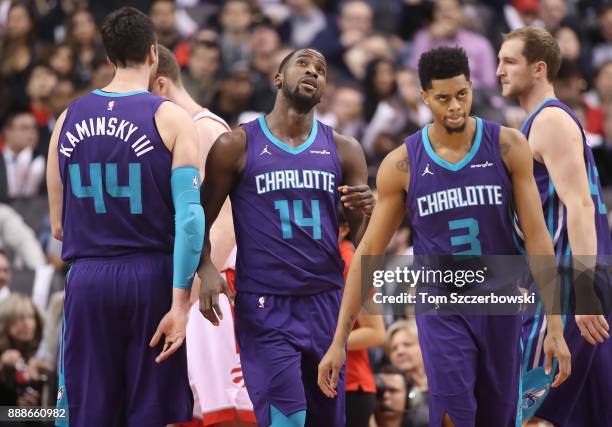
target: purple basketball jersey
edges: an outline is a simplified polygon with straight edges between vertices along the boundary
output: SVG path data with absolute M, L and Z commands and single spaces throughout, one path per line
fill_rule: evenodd
M 449 163 L 438 156 L 432 148 L 428 134 L 429 125 L 405 140 L 410 162 L 410 182 L 406 202 L 406 208 L 414 234 L 414 255 L 508 255 L 517 253 L 510 219 L 511 203 L 511 183 L 499 151 L 499 124 L 476 118 L 476 133 L 470 152 L 458 163 Z
M 270 132 L 263 115 L 259 119 L 243 124 L 247 137 L 247 158 L 244 172 L 238 184 L 231 193 L 231 197 L 237 246 L 236 277 L 236 287 L 239 292 L 282 295 L 310 295 L 341 288 L 343 284 L 343 263 L 339 255 L 338 240 L 338 187 L 342 178 L 342 172 L 331 128 L 315 120 L 309 138 L 299 147 L 291 147 L 281 141 Z
M 85 257 L 112 257 L 143 251 L 172 252 L 174 235 L 173 206 L 170 184 L 172 154 L 164 144 L 157 130 L 154 117 L 159 105 L 166 100 L 145 91 L 137 91 L 119 94 L 96 90 L 70 103 L 59 138 L 58 149 L 60 174 L 63 185 L 63 241 L 62 258 L 68 262 Z
M 542 109 L 550 107 L 560 108 L 573 118 L 579 127 L 583 137 L 583 148 L 585 164 L 587 171 L 590 189 L 595 209 L 595 221 L 597 237 L 597 255 L 612 255 L 612 244 L 610 236 L 610 231 L 607 220 L 607 211 L 602 199 L 602 192 L 597 169 L 592 152 L 587 143 L 586 135 L 580 121 L 570 107 L 555 98 L 548 98 L 529 115 L 520 130 L 528 138 L 533 121 Z M 551 178 L 544 164 L 534 159 L 534 174 L 540 194 L 545 217 L 549 231 L 552 237 L 557 255 L 570 255 L 570 248 L 567 230 L 567 211 L 556 192 Z

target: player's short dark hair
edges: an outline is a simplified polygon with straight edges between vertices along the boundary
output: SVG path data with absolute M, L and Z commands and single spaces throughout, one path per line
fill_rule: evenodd
M 132 64 L 141 64 L 145 61 L 151 45 L 157 43 L 154 27 L 149 17 L 133 7 L 123 7 L 108 15 L 104 21 L 101 28 L 102 40 L 108 57 L 112 63 L 118 66 L 126 67 Z
M 546 63 L 547 67 L 547 79 L 550 83 L 554 81 L 558 73 L 561 61 L 561 54 L 559 46 L 554 37 L 546 30 L 542 28 L 532 27 L 524 27 L 503 35 L 503 42 L 516 38 L 524 42 L 522 53 L 527 60 L 527 64 L 532 64 L 538 61 L 542 61 Z
M 279 66 L 278 73 L 281 73 L 287 64 L 293 56 L 295 54 L 298 52 L 305 50 L 309 50 L 317 52 L 322 56 L 324 55 L 318 50 L 313 48 L 301 48 L 303 49 L 298 49 L 294 50 L 284 57 Z
M 438 80 L 449 79 L 457 76 L 464 75 L 468 81 L 470 78 L 470 70 L 467 56 L 464 50 L 459 47 L 440 47 L 426 52 L 421 55 L 418 64 L 418 74 L 422 89 L 427 90 L 432 88 L 432 80 Z
M 156 77 L 162 76 L 169 78 L 172 82 L 176 84 L 180 84 L 180 72 L 178 64 L 174 55 L 170 50 L 159 43 L 158 48 L 158 56 L 159 60 L 157 69 L 156 73 Z
M 297 49 L 292 51 L 284 57 L 279 65 L 278 72 L 279 73 L 281 73 L 294 54 L 298 52 L 298 51 L 302 49 Z

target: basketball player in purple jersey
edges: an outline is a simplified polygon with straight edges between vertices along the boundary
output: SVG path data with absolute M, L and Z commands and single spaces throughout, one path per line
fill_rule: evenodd
M 102 38 L 107 55 L 116 68 L 113 80 L 103 91 L 98 89 L 72 102 L 59 119 L 51 139 L 47 174 L 51 219 L 54 236 L 63 241 L 62 258 L 72 264 L 65 286 L 65 314 L 57 407 L 67 410 L 67 419 L 57 420 L 57 425 L 84 426 L 163 426 L 169 423 L 191 420 L 193 403 L 188 380 L 184 341 L 191 282 L 200 257 L 203 240 L 203 211 L 199 201 L 198 149 L 196 131 L 190 116 L 183 109 L 146 91 L 157 66 L 157 42 L 150 18 L 133 8 L 122 8 L 110 14 L 102 26 Z M 157 347 L 162 335 L 165 343 Z
M 595 270 L 597 257 L 609 257 L 612 253 L 606 208 L 602 201 L 597 169 L 582 126 L 574 111 L 554 97 L 553 82 L 560 65 L 560 50 L 554 38 L 545 29 L 525 28 L 507 34 L 500 50 L 497 74 L 500 78 L 504 97 L 516 96 L 528 116 L 521 130 L 528 139 L 533 159 L 533 170 L 539 189 L 542 206 L 560 265 L 566 263 L 571 254 L 574 268 L 578 274 Z M 537 313 L 527 318 L 523 329 L 525 350 L 523 362 L 524 382 L 528 387 L 523 389 L 523 412 L 526 420 L 534 414 L 559 426 L 612 426 L 612 408 L 609 403 L 612 390 L 612 371 L 608 368 L 612 357 L 612 344 L 609 340 L 608 319 L 598 310 L 581 310 L 580 297 L 590 299 L 595 288 L 592 282 L 572 296 L 578 314 L 566 316 L 565 336 L 572 355 L 572 377 L 562 386 L 547 394 L 551 379 L 541 369 L 540 330 L 545 319 Z M 571 285 L 571 274 L 565 276 Z
M 368 228 L 358 248 L 350 268 L 334 341 L 319 366 L 318 386 L 331 398 L 337 394 L 338 371 L 345 359 L 345 343 L 360 308 L 362 292 L 360 278 L 364 255 L 382 256 L 388 243 L 407 212 L 414 234 L 414 256 L 447 255 L 516 255 L 509 212 L 511 199 L 517 208 L 526 239 L 527 254 L 552 255 L 552 246 L 538 202 L 537 188 L 532 174 L 529 150 L 520 132 L 469 115 L 472 101 L 472 88 L 467 57 L 461 48 L 438 48 L 422 54 L 418 69 L 424 102 L 432 111 L 433 123 L 407 138 L 404 145 L 391 152 L 381 164 L 377 177 L 378 201 Z M 417 315 L 419 338 L 430 389 L 430 426 L 520 426 L 518 406 L 520 373 L 520 316 L 446 314 L 439 316 L 434 308 L 429 312 Z M 564 342 L 560 316 L 550 316 L 545 349 L 549 366 L 553 357 L 558 358 L 561 369 L 555 380 L 555 387 L 569 375 L 570 357 Z M 492 188 L 491 193 L 467 202 L 476 187 Z
M 340 305 L 343 271 L 338 244 L 338 202 L 343 201 L 352 235 L 358 243 L 365 230 L 374 201 L 368 186 L 365 157 L 358 142 L 339 134 L 314 118 L 314 109 L 325 87 L 327 68 L 325 58 L 315 49 L 302 49 L 291 53 L 282 62 L 274 79 L 278 91 L 274 108 L 270 113 L 221 136 L 214 144 L 207 159 L 202 201 L 207 213 L 207 227 L 211 226 L 227 196 L 231 197 L 237 246 L 235 324 L 245 382 L 260 426 L 344 426 L 344 399 L 328 399 L 319 391 L 316 381 L 318 361 L 331 342 Z M 222 288 L 207 248 L 198 273 L 202 279 L 201 310 L 212 323 L 216 321 L 218 294 Z

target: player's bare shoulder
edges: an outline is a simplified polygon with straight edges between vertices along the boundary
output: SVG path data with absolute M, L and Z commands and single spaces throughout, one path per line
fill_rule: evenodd
M 403 191 L 408 189 L 410 181 L 410 162 L 408 152 L 404 143 L 402 144 L 385 156 L 380 166 L 377 177 L 377 186 L 379 189 L 382 184 L 384 188 L 388 188 L 396 191 L 400 190 Z
M 518 167 L 524 166 L 527 163 L 531 164 L 532 160 L 532 153 L 529 145 L 525 137 L 519 130 L 507 127 L 500 126 L 499 145 L 500 154 L 506 167 L 510 173 Z
M 364 156 L 363 149 L 361 145 L 355 138 L 341 134 L 334 130 L 333 133 L 334 140 L 340 160 L 344 166 L 345 162 L 350 162 L 354 161 L 354 156 Z
M 177 136 L 182 130 L 191 128 L 195 131 L 195 126 L 192 119 L 188 113 L 182 108 L 170 101 L 165 101 L 160 104 L 155 114 L 155 122 L 159 133 L 164 143 L 169 150 L 173 151 L 175 141 Z
M 524 136 L 519 130 L 512 128 L 501 126 L 500 129 L 499 143 L 500 153 L 503 159 L 507 156 L 513 148 L 516 150 L 516 148 L 525 148 L 527 142 Z
M 555 107 L 549 107 L 541 110 L 534 119 L 530 130 L 529 141 L 536 153 L 545 153 L 550 150 L 582 150 L 582 132 L 579 126 L 573 118 L 565 111 L 561 108 Z
M 212 147 L 207 158 L 207 170 L 209 163 L 221 163 L 224 168 L 230 168 L 236 173 L 242 173 L 246 164 L 247 150 L 247 135 L 243 125 L 222 134 L 217 138 Z
M 335 130 L 333 130 L 334 141 L 338 150 L 343 150 L 360 149 L 361 145 L 355 138 L 341 134 Z

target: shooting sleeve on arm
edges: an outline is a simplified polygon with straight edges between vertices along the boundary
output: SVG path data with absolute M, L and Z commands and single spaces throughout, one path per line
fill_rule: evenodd
M 173 262 L 173 287 L 177 288 L 190 289 L 193 277 L 199 263 L 204 240 L 205 227 L 204 212 L 200 203 L 199 182 L 200 175 L 197 168 L 185 166 L 176 168 L 172 171 L 171 180 L 172 195 L 175 211 L 175 236 Z

